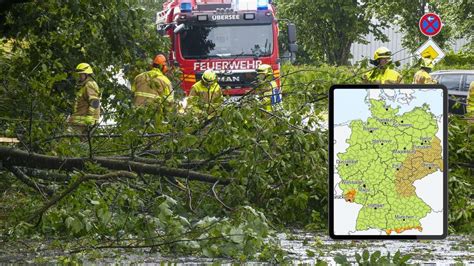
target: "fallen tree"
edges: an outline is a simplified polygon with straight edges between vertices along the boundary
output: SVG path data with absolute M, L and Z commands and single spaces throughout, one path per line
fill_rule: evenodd
M 4 166 L 15 166 L 32 168 L 36 169 L 57 170 L 71 171 L 76 170 L 81 170 L 85 169 L 86 163 L 95 163 L 110 170 L 135 172 L 133 173 L 157 175 L 168 177 L 176 177 L 191 180 L 199 181 L 213 184 L 217 182 L 222 185 L 227 185 L 232 181 L 215 177 L 211 175 L 194 171 L 187 169 L 165 167 L 159 165 L 143 163 L 131 161 L 111 159 L 106 157 L 88 158 L 63 158 L 27 152 L 19 149 L 0 146 L 0 160 Z

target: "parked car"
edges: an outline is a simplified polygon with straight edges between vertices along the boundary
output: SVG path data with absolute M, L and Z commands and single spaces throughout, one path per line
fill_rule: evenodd
M 470 83 L 474 81 L 474 70 L 440 70 L 431 73 L 431 76 L 441 84 L 445 85 L 447 87 L 449 96 L 449 112 L 456 114 L 466 114 L 466 100 L 468 93 Z

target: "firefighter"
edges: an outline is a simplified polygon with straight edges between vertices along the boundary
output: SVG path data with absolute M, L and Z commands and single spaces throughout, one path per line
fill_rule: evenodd
M 399 84 L 402 80 L 402 76 L 396 71 L 390 68 L 392 58 L 391 52 L 388 48 L 384 47 L 379 47 L 374 54 L 374 59 L 370 62 L 376 67 L 367 73 L 363 75 L 363 80 L 365 83 L 382 84 Z
M 200 110 L 205 111 L 209 114 L 213 113 L 223 102 L 223 98 L 221 88 L 217 81 L 217 74 L 212 70 L 206 70 L 203 74 L 200 81 L 199 81 L 192 86 L 189 96 L 187 106 L 196 110 Z
M 432 78 L 429 73 L 431 72 L 433 68 L 433 64 L 431 59 L 427 58 L 422 58 L 421 63 L 421 69 L 415 73 L 414 77 L 413 84 L 436 84 L 437 82 L 433 79 Z
M 133 104 L 138 107 L 143 107 L 153 103 L 161 103 L 166 102 L 168 106 L 173 103 L 172 86 L 170 80 L 165 75 L 168 69 L 166 58 L 162 53 L 155 56 L 152 65 L 152 69 L 136 76 L 132 85 L 132 91 L 134 95 Z
M 75 104 L 73 113 L 68 122 L 72 125 L 73 129 L 77 130 L 81 133 L 86 133 L 89 128 L 99 122 L 100 114 L 100 102 L 101 94 L 98 86 L 93 77 L 93 71 L 91 66 L 86 63 L 80 63 L 76 68 L 76 74 L 78 74 L 78 90 L 76 94 Z
M 469 122 L 473 124 L 474 124 L 474 81 L 470 83 L 469 90 L 466 103 L 467 103 L 466 114 L 466 116 Z
M 256 70 L 257 74 L 257 82 L 255 91 L 262 99 L 263 104 L 266 111 L 272 111 L 281 101 L 281 93 L 274 78 L 273 74 L 273 70 L 271 66 L 267 64 L 260 64 Z

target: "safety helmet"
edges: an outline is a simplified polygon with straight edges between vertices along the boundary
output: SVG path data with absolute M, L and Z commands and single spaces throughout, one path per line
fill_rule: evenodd
M 161 66 L 161 69 L 163 73 L 166 73 L 167 71 L 168 70 L 166 57 L 162 54 L 157 54 L 159 55 L 156 55 L 153 61 L 153 65 L 156 66 Z
M 388 48 L 384 47 L 380 47 L 375 51 L 374 56 L 374 60 L 383 59 L 391 59 L 392 54 L 390 50 Z
M 211 84 L 217 82 L 217 76 L 216 74 L 213 70 L 209 69 L 205 71 L 202 76 L 202 81 L 207 84 Z
M 258 66 L 257 71 L 257 75 L 262 74 L 264 74 L 266 76 L 271 76 L 273 75 L 273 71 L 271 66 L 267 64 L 262 64 Z
M 434 67 L 433 62 L 434 61 L 428 58 L 422 58 L 421 64 L 420 64 L 422 68 L 427 68 L 432 69 Z
M 87 63 L 81 63 L 77 65 L 76 69 L 76 73 L 81 74 L 93 74 L 93 70 L 91 66 Z

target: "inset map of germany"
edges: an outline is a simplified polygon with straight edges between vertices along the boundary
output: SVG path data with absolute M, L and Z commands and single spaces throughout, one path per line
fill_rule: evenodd
M 334 235 L 443 235 L 444 198 L 443 188 L 443 120 L 443 89 L 363 89 L 335 89 L 334 94 L 334 137 L 333 156 Z

